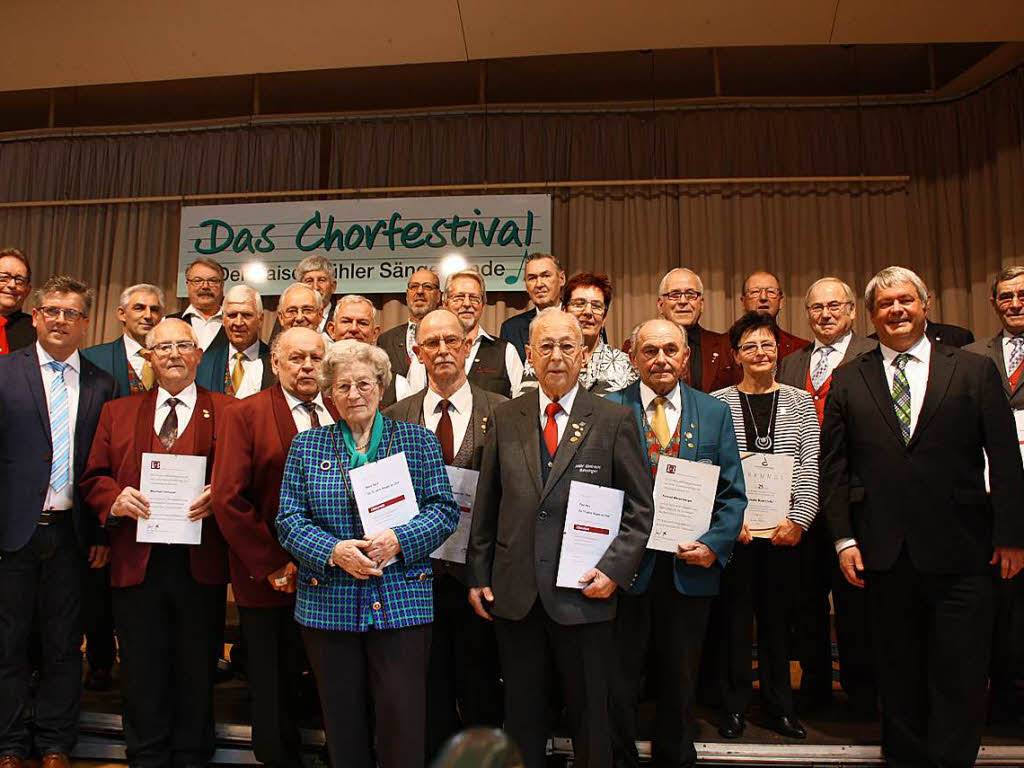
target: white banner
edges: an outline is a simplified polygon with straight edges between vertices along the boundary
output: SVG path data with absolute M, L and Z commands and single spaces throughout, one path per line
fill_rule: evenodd
M 358 199 L 183 207 L 181 215 L 177 294 L 185 297 L 185 268 L 201 255 L 213 258 L 224 267 L 225 288 L 245 281 L 266 295 L 277 295 L 295 280 L 294 269 L 302 259 L 315 254 L 326 256 L 334 266 L 338 293 L 404 293 L 408 276 L 421 266 L 443 273 L 470 266 L 486 277 L 488 290 L 524 291 L 522 269 L 526 254 L 551 251 L 551 203 L 549 195 L 491 195 L 487 196 L 422 197 L 383 199 Z

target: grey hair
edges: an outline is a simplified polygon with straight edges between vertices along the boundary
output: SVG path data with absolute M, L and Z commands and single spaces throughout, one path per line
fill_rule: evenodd
M 582 329 L 578 320 L 575 315 L 563 310 L 558 306 L 552 306 L 539 311 L 530 323 L 528 329 L 528 338 L 532 344 L 532 339 L 535 328 L 535 326 L 539 325 L 543 318 L 552 316 L 552 314 L 556 314 L 563 315 L 571 320 L 576 331 L 582 340 Z
M 185 325 L 188 331 L 192 341 L 196 344 L 197 348 L 200 346 L 197 335 L 190 322 L 176 318 L 163 318 L 160 322 L 148 331 L 144 340 L 144 345 L 147 350 L 151 348 L 153 344 L 153 337 L 157 329 L 161 324 L 173 321 L 179 322 Z
M 676 273 L 684 273 L 692 275 L 696 280 L 699 292 L 703 293 L 704 289 L 702 281 L 699 275 L 692 269 L 684 267 L 679 267 L 671 270 L 664 275 L 659 285 L 658 293 L 659 295 L 666 293 L 667 286 L 672 276 Z
M 848 284 L 837 277 L 831 276 L 827 276 L 819 279 L 812 283 L 805 294 L 805 306 L 810 304 L 810 297 L 815 288 L 825 283 L 831 282 L 839 284 L 844 291 L 848 302 L 852 303 L 856 303 L 856 296 L 853 290 Z
M 929 302 L 929 295 L 927 287 L 923 280 L 914 271 L 901 266 L 889 266 L 879 271 L 868 283 L 865 290 L 865 302 L 869 312 L 874 310 L 876 292 L 880 288 L 889 288 L 904 283 L 912 283 L 923 305 Z
M 1010 266 L 1003 269 L 996 275 L 992 283 L 991 290 L 991 295 L 994 300 L 997 296 L 999 283 L 1008 281 L 1024 275 L 1024 266 Z
M 127 308 L 130 302 L 131 296 L 136 293 L 151 293 L 156 295 L 161 309 L 165 308 L 165 295 L 162 289 L 155 285 L 151 284 L 140 283 L 128 287 L 120 294 L 119 307 L 123 309 Z
M 469 278 L 477 281 L 481 292 L 483 305 L 487 305 L 486 290 L 486 283 L 484 277 L 477 271 L 470 269 L 464 269 L 448 275 L 445 281 L 444 294 L 445 299 L 447 300 L 450 286 L 453 280 L 461 278 Z
M 364 303 L 370 307 L 372 311 L 373 323 L 376 326 L 380 324 L 379 319 L 379 312 L 372 302 L 364 296 L 355 294 L 349 294 L 341 297 L 336 302 L 332 319 L 335 320 L 341 307 L 344 305 L 354 303 Z
M 545 259 L 549 259 L 554 263 L 556 270 L 560 272 L 564 270 L 558 259 L 552 253 L 536 252 L 528 254 L 523 265 L 528 264 L 534 261 Z
M 311 255 L 300 261 L 295 271 L 300 282 L 308 272 L 323 271 L 334 279 L 334 269 L 332 264 L 327 258 L 322 255 Z
M 250 286 L 245 284 L 239 284 L 230 288 L 225 294 L 224 299 L 224 303 L 236 303 L 251 302 L 257 313 L 263 313 L 263 305 L 261 297 L 258 291 Z
M 644 326 L 651 322 L 659 321 L 663 318 L 653 318 L 653 319 L 639 323 L 632 330 L 629 335 L 630 349 L 631 355 L 636 349 L 637 337 Z M 674 326 L 680 331 L 682 338 L 683 348 L 688 348 L 688 335 L 685 327 L 671 321 L 664 320 Z
M 289 285 L 280 295 L 279 304 L 284 303 L 286 297 L 290 292 L 301 289 L 312 292 L 316 309 L 318 310 L 322 309 L 323 301 L 320 293 L 306 283 L 298 282 Z
M 335 342 L 328 347 L 318 376 L 318 381 L 322 394 L 327 395 L 333 387 L 338 373 L 348 369 L 354 364 L 368 365 L 374 371 L 374 375 L 382 392 L 390 385 L 392 378 L 390 358 L 382 348 L 352 339 L 346 339 Z

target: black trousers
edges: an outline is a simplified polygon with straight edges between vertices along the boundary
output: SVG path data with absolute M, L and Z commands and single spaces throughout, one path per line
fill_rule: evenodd
M 517 622 L 496 618 L 495 623 L 501 667 L 505 683 L 505 730 L 520 748 L 526 768 L 545 768 L 545 746 L 550 733 L 549 714 L 553 681 L 560 683 L 568 713 L 574 751 L 574 765 L 580 768 L 611 768 L 612 752 L 608 706 L 609 674 L 614 658 L 614 621 L 565 626 L 549 618 L 538 598 L 526 617 Z
M 86 657 L 91 671 L 101 670 L 109 672 L 116 661 L 116 650 L 110 580 L 110 567 L 99 569 L 88 569 L 88 575 L 86 579 L 82 621 L 86 640 Z
M 318 685 L 325 731 L 332 768 L 421 768 L 425 765 L 426 681 L 432 626 L 428 624 L 400 629 L 372 630 L 363 633 L 302 628 L 302 638 Z M 371 725 L 367 701 L 372 701 L 375 723 Z M 376 745 L 371 744 L 371 733 L 377 733 Z
M 970 575 L 918 573 L 904 552 L 890 571 L 868 572 L 865 579 L 871 617 L 882 706 L 882 747 L 889 766 L 896 768 L 925 765 L 946 768 L 974 765 L 983 731 L 995 585 L 991 571 Z
M 467 588 L 451 575 L 445 573 L 434 575 L 434 613 L 427 687 L 427 754 L 433 758 L 449 737 L 465 726 L 501 726 L 503 709 L 497 646 L 493 624 L 476 615 L 467 601 Z
M 297 724 L 293 716 L 294 687 L 298 679 L 302 647 L 300 631 L 293 618 L 294 606 L 256 608 L 239 606 L 241 633 L 245 643 L 248 662 L 246 666 L 251 702 L 252 741 L 254 754 L 261 763 L 276 768 L 301 768 L 301 743 Z
M 226 586 L 195 583 L 190 571 L 188 546 L 153 545 L 144 581 L 141 585 L 111 589 L 121 656 L 121 684 L 127 757 L 134 768 L 159 768 L 206 765 L 214 751 L 213 692 L 216 662 L 220 655 Z
M 38 527 L 27 544 L 18 551 L 0 553 L 0 755 L 28 756 L 33 741 L 24 718 L 28 689 L 28 660 L 30 636 L 34 620 L 38 622 L 41 658 L 39 687 L 36 694 L 34 743 L 39 752 L 54 751 L 70 753 L 77 740 L 82 667 L 80 605 L 87 564 L 77 544 L 69 515 L 66 521 Z
M 775 547 L 769 540 L 757 538 L 747 545 L 736 544 L 730 561 L 723 573 L 721 592 L 723 627 L 721 652 L 719 656 L 718 679 L 722 711 L 745 714 L 752 698 L 752 672 L 753 622 L 757 620 L 758 669 L 762 707 L 767 716 L 794 716 L 789 667 L 789 625 L 799 573 L 799 553 L 792 547 Z
M 693 712 L 702 648 L 713 598 L 681 595 L 676 588 L 673 579 L 674 556 L 659 552 L 649 592 L 638 596 L 620 594 L 615 623 L 615 641 L 618 660 L 613 676 L 610 707 L 615 768 L 637 768 L 639 761 L 636 745 L 636 711 L 644 674 L 648 663 L 648 648 L 652 649 L 659 680 L 652 750 L 652 765 L 662 768 L 696 765 L 697 755 L 693 742 L 696 726 Z
M 994 707 L 1004 715 L 1012 717 L 1024 714 L 1024 572 L 1009 580 L 999 580 L 996 589 L 996 610 L 992 649 L 991 682 Z

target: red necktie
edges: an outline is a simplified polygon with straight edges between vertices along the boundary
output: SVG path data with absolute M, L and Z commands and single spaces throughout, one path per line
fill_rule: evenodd
M 0 316 L 0 355 L 5 355 L 9 353 L 9 349 L 6 330 L 7 318 L 4 316 Z
M 449 401 L 446 399 L 442 399 L 438 406 L 441 410 L 441 417 L 439 421 L 435 432 L 440 442 L 442 450 L 443 460 L 446 465 L 453 465 L 454 459 L 454 434 L 452 421 L 449 410 Z
M 562 407 L 556 402 L 552 402 L 547 405 L 545 411 L 547 418 L 543 432 L 544 441 L 550 456 L 554 458 L 558 445 L 558 431 L 555 419 L 555 415 L 563 411 Z

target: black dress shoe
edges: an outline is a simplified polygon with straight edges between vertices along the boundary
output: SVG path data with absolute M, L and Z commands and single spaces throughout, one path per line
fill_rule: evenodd
M 770 717 L 764 724 L 764 727 L 786 737 L 796 739 L 806 739 L 807 735 L 805 730 L 795 718 L 784 716 Z
M 725 713 L 722 718 L 718 731 L 723 738 L 730 739 L 737 739 L 742 736 L 745 728 L 745 719 L 743 715 L 738 713 Z

